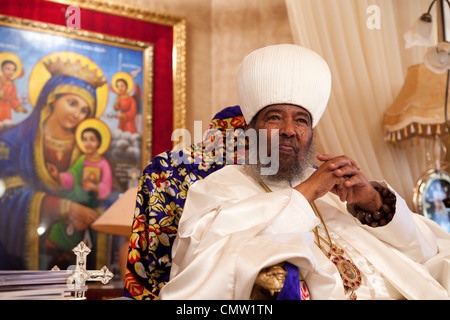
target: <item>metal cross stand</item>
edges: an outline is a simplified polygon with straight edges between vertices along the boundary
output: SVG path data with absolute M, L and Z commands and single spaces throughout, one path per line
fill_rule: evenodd
M 72 250 L 76 256 L 76 264 L 75 269 L 71 275 L 67 279 L 67 286 L 75 291 L 75 298 L 81 299 L 85 298 L 86 285 L 86 281 L 100 281 L 104 284 L 107 284 L 115 275 L 105 266 L 99 270 L 86 270 L 86 264 L 87 256 L 92 250 L 82 241 Z M 51 270 L 58 270 L 60 269 L 56 266 Z

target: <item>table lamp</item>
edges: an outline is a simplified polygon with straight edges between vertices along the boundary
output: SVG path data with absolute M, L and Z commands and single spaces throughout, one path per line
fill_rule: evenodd
M 386 111 L 384 115 L 385 139 L 394 144 L 414 137 L 429 138 L 433 139 L 431 154 L 433 159 L 433 166 L 425 171 L 418 179 L 413 191 L 413 201 L 416 212 L 436 221 L 448 231 L 450 231 L 450 206 L 450 176 L 446 169 L 446 165 L 440 161 L 445 157 L 446 145 L 441 141 L 441 137 L 449 133 L 448 114 L 449 87 L 450 81 L 450 43 L 446 42 L 445 27 L 444 0 L 432 0 L 427 13 L 423 14 L 404 37 L 406 41 L 406 48 L 418 45 L 431 45 L 431 31 L 432 17 L 430 13 L 432 6 L 437 2 L 438 30 L 438 44 L 428 48 L 424 58 L 424 63 L 410 66 L 403 86 L 393 103 Z M 446 0 L 447 4 L 450 8 L 450 2 Z

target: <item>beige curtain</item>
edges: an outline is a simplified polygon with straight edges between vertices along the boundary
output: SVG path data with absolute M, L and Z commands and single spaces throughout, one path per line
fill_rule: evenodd
M 399 147 L 394 147 L 383 140 L 383 113 L 392 103 L 402 86 L 408 66 L 422 62 L 426 48 L 415 47 L 406 50 L 403 35 L 420 15 L 426 12 L 431 1 L 410 0 L 286 0 L 289 19 L 295 43 L 305 46 L 319 53 L 328 61 L 333 77 L 332 92 L 327 110 L 316 129 L 316 142 L 318 151 L 339 155 L 346 154 L 357 161 L 368 179 L 386 179 L 405 199 L 413 209 L 412 200 L 413 188 L 417 180 L 425 170 L 428 164 L 425 153 L 426 142 L 422 141 L 409 142 Z M 371 5 L 377 5 L 379 15 L 373 11 L 368 11 Z

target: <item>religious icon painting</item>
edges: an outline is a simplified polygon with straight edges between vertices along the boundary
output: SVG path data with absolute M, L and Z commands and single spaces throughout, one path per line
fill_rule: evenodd
M 131 180 L 129 176 L 130 170 L 141 170 L 152 156 L 148 146 L 151 142 L 151 123 L 153 76 L 153 44 L 106 36 L 84 31 L 70 30 L 64 27 L 0 15 L 0 182 L 2 194 L 0 198 L 0 269 L 38 269 L 49 270 L 56 264 L 62 269 L 74 264 L 74 256 L 71 251 L 82 240 L 91 247 L 90 268 L 98 268 L 106 264 L 111 265 L 108 254 L 111 247 L 112 236 L 94 231 L 88 226 L 99 216 L 131 185 L 135 186 L 137 177 Z

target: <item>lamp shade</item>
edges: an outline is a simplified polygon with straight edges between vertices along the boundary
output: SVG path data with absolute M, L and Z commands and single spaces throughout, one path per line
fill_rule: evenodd
M 392 142 L 400 141 L 411 138 L 415 136 L 428 137 L 446 134 L 448 131 L 445 121 L 445 110 L 446 74 L 438 74 L 431 71 L 423 64 L 417 64 L 409 67 L 403 87 L 391 106 L 385 112 L 384 117 L 385 139 Z
M 129 237 L 131 234 L 132 223 L 136 204 L 137 192 L 138 188 L 134 187 L 129 189 L 125 192 L 91 225 L 91 228 L 97 231 L 122 236 Z
M 404 34 L 405 46 L 407 49 L 414 46 L 430 46 L 432 41 L 432 25 L 431 16 L 428 15 L 430 19 L 426 19 L 422 18 L 427 15 L 425 14 L 415 22 L 409 31 Z

